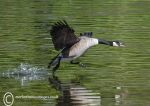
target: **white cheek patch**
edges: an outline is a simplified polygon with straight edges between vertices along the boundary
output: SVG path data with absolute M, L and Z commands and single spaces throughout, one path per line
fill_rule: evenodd
M 113 46 L 120 46 L 115 42 L 113 42 Z

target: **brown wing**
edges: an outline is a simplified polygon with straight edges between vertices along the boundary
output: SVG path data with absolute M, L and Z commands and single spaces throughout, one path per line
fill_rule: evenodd
M 74 34 L 74 30 L 68 25 L 66 21 L 60 21 L 56 22 L 53 26 L 52 24 L 52 29 L 50 31 L 50 35 L 51 33 L 53 43 L 56 50 L 59 50 L 64 48 L 65 47 L 70 47 L 79 41 L 79 38 Z

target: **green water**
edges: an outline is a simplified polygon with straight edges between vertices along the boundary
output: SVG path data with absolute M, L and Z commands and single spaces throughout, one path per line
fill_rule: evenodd
M 74 0 L 1 0 L 0 3 L 0 74 L 0 105 L 4 106 L 3 101 L 3 96 L 6 92 L 10 92 L 15 96 L 52 96 L 54 97 L 47 100 L 39 99 L 15 99 L 13 106 L 33 106 L 71 106 L 71 103 L 63 104 L 63 99 L 56 99 L 55 97 L 62 98 L 64 90 L 57 89 L 57 85 L 64 87 L 67 86 L 67 91 L 72 88 L 72 84 L 76 88 L 81 87 L 90 90 L 94 93 L 98 93 L 99 99 L 99 105 L 106 106 L 150 106 L 150 27 L 150 0 Z M 75 29 L 77 36 L 81 32 L 92 31 L 95 37 L 110 40 L 119 40 L 124 42 L 126 46 L 125 48 L 116 48 L 100 45 L 91 48 L 80 60 L 88 66 L 86 68 L 82 68 L 77 65 L 71 65 L 67 63 L 62 63 L 56 75 L 62 83 L 60 84 L 49 83 L 50 70 L 46 69 L 49 62 L 57 53 L 54 49 L 49 33 L 50 25 L 60 19 L 64 19 Z M 31 71 L 32 75 L 20 75 L 16 74 L 10 75 L 11 72 L 23 71 Z M 42 76 L 38 73 L 36 74 L 33 72 L 42 72 Z M 81 106 L 81 104 L 76 104 L 76 106 Z M 60 82 L 54 79 L 56 82 Z

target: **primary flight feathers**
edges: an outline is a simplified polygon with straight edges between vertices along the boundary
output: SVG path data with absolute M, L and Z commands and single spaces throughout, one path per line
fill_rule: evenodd
M 56 50 L 60 50 L 64 48 L 65 47 L 70 47 L 76 43 L 80 40 L 74 33 L 74 30 L 69 26 L 65 20 L 64 21 L 60 21 L 56 22 L 53 26 L 52 24 L 52 27 L 50 31 L 50 35 L 51 33 L 53 43 Z

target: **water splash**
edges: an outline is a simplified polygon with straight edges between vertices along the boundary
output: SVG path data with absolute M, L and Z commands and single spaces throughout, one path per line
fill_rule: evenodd
M 49 73 L 48 73 L 47 69 L 43 68 L 38 68 L 40 67 L 35 66 L 25 63 L 21 63 L 18 67 L 14 69 L 10 69 L 4 72 L 3 72 L 1 76 L 4 77 L 11 78 L 15 78 L 15 79 L 20 81 L 21 86 L 23 86 L 27 85 L 29 81 L 36 80 L 43 80 L 48 77 Z

